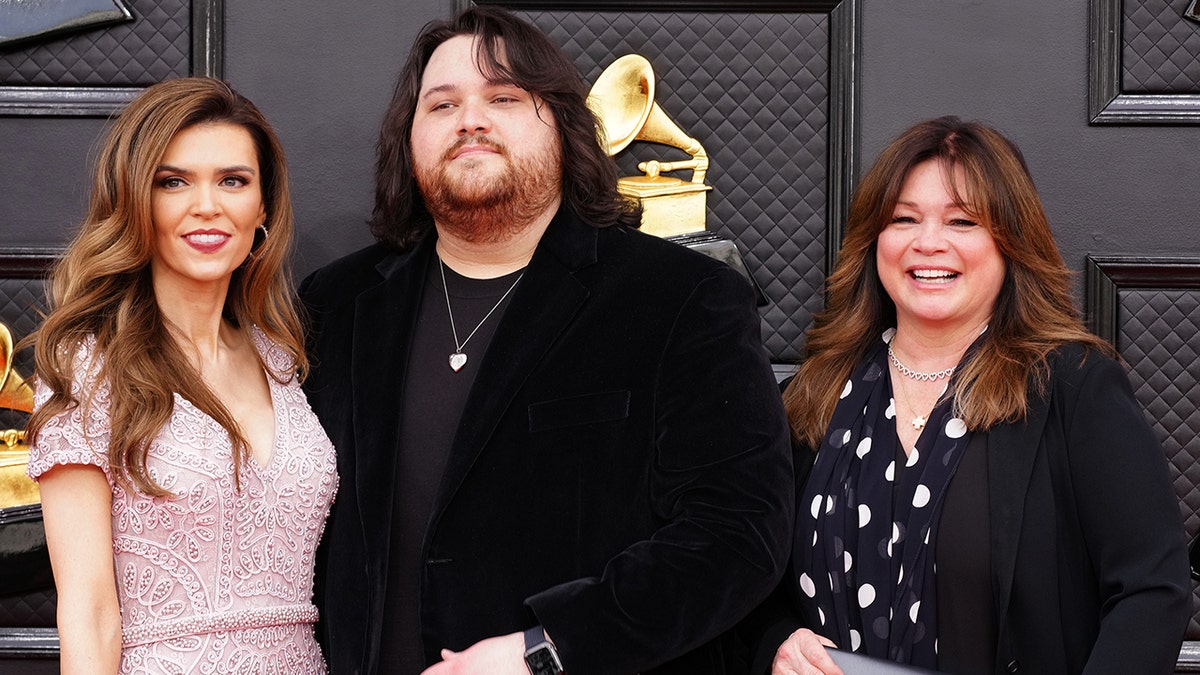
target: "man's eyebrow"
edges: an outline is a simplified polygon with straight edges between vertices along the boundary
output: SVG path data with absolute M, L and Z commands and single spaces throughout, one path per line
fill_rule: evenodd
M 437 85 L 425 91 L 420 95 L 422 99 L 427 98 L 429 96 L 442 93 L 453 92 L 458 91 L 458 86 L 451 83 L 447 83 L 445 84 Z

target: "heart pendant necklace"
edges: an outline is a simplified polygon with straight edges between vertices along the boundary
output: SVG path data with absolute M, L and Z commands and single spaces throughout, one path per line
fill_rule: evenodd
M 462 351 L 467 343 L 475 334 L 487 319 L 494 313 L 523 277 L 523 271 L 493 306 L 484 316 L 462 342 L 459 342 L 446 281 L 443 261 L 439 254 L 438 258 L 441 277 L 453 337 L 455 344 L 455 351 L 449 355 L 449 366 L 455 372 L 459 372 L 466 364 L 468 360 L 467 355 Z

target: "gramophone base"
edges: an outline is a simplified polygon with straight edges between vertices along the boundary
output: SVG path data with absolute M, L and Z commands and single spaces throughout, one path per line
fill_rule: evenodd
M 704 232 L 706 220 L 706 194 L 711 188 L 703 184 L 687 182 L 669 177 L 630 176 L 618 180 L 618 191 L 625 196 L 640 202 L 643 208 L 641 231 L 661 237 L 667 237 Z
M 753 288 L 757 306 L 762 307 L 768 304 L 765 294 L 749 271 L 741 254 L 735 243 L 729 239 L 710 232 L 700 232 L 683 235 L 666 237 L 670 241 L 682 245 L 720 261 L 724 262 L 747 279 Z

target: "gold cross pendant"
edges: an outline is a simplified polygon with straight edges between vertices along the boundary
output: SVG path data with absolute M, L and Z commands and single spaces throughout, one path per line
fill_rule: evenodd
M 927 418 L 921 415 L 917 415 L 912 419 L 911 423 L 914 429 L 919 431 L 923 429 L 926 424 Z

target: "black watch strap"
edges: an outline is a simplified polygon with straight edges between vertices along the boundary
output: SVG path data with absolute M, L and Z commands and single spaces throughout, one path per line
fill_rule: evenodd
M 540 624 L 524 631 L 525 649 L 525 661 L 531 675 L 564 675 L 564 671 L 556 649 L 546 638 L 543 628 Z

